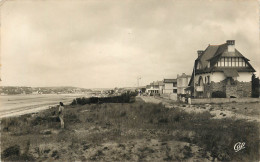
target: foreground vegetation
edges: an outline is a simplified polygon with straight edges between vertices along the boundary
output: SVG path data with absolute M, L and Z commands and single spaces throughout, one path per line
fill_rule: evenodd
M 153 104 L 145 103 L 137 99 L 136 103 L 109 103 L 99 104 L 71 105 L 65 107 L 65 130 L 60 130 L 59 122 L 56 116 L 57 107 L 50 109 L 38 114 L 3 119 L 1 122 L 1 152 L 2 160 L 35 161 L 41 161 L 45 160 L 50 161 L 73 161 L 77 160 L 86 161 L 90 160 L 121 161 L 138 161 L 142 160 L 153 161 L 173 161 L 192 160 L 205 161 L 209 160 L 234 161 L 259 161 L 259 130 L 258 123 L 241 120 L 223 119 L 212 119 L 210 112 L 196 113 L 188 113 L 176 107 L 171 109 L 166 108 L 161 104 Z M 245 149 L 235 152 L 233 148 L 236 142 L 246 142 Z
M 71 105 L 80 105 L 91 104 L 112 103 L 133 103 L 135 100 L 136 95 L 137 97 L 138 92 L 134 92 L 128 91 L 127 92 L 120 95 L 121 96 L 116 96 L 100 97 L 96 97 L 84 98 L 86 97 L 78 98 L 74 99 Z

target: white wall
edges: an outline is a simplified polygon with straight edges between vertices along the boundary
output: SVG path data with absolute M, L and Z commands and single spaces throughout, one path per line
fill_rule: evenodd
M 198 83 L 200 75 L 201 77 L 202 75 L 203 81 L 204 84 L 205 82 L 205 76 L 210 76 L 210 82 L 212 81 L 216 82 L 220 82 L 226 78 L 223 72 L 212 72 L 214 73 L 211 73 L 196 75 L 195 78 L 196 83 Z M 252 73 L 253 72 L 238 72 L 239 76 L 238 77 L 234 77 L 235 81 L 237 78 L 237 80 L 241 82 L 241 81 L 245 82 L 249 82 L 251 81 Z
M 178 87 L 177 93 L 180 94 L 185 94 L 185 88 L 189 87 L 188 86 L 189 80 L 190 82 L 191 77 L 179 77 L 181 78 L 177 78 L 177 89 Z
M 237 78 L 238 81 L 243 82 L 250 82 L 252 77 L 252 72 L 238 72 L 239 76 Z
M 173 83 L 164 83 L 164 86 L 163 93 L 173 93 L 173 89 L 176 89 L 177 91 L 177 87 L 173 87 Z
M 223 72 L 215 72 L 213 73 L 212 73 L 211 77 L 211 81 L 218 82 L 219 82 L 225 79 L 226 78 Z
M 167 89 L 165 89 L 164 88 L 163 93 L 168 94 L 174 93 L 173 92 L 173 90 Z
M 173 89 L 173 83 L 165 83 L 164 89 Z
M 195 82 L 197 85 L 199 81 L 199 77 L 202 76 L 203 80 L 203 83 L 205 83 L 205 76 L 207 80 L 208 79 L 207 76 L 210 76 L 210 83 L 212 80 L 213 75 L 210 73 L 206 73 L 208 74 L 200 74 L 195 76 Z
M 177 94 L 170 94 L 170 97 L 168 97 L 172 100 L 175 100 L 176 102 L 177 98 Z
M 228 45 L 228 52 L 235 52 L 235 45 Z
M 182 78 L 178 78 L 177 81 L 177 87 L 187 87 L 190 79 L 192 77 L 184 77 Z
M 163 90 L 164 86 L 162 85 L 159 86 L 160 93 L 163 93 Z

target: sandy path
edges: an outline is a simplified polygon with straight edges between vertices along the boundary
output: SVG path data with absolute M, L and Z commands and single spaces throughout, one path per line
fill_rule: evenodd
M 260 119 L 257 117 L 249 116 L 237 113 L 227 110 L 214 110 L 214 106 L 210 105 L 211 104 L 197 105 L 189 105 L 183 104 L 182 106 L 171 103 L 171 102 L 172 101 L 161 98 L 158 98 L 146 96 L 140 96 L 141 99 L 146 102 L 155 103 L 161 103 L 165 105 L 165 107 L 169 108 L 173 108 L 177 106 L 181 109 L 189 113 L 200 113 L 208 111 L 214 116 L 213 119 L 234 118 L 232 119 L 242 119 L 250 121 L 255 121 L 260 122 Z

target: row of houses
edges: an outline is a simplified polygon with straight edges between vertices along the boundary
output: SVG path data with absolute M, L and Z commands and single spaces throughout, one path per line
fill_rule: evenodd
M 250 60 L 243 55 L 236 49 L 235 44 L 235 40 L 227 40 L 226 43 L 219 45 L 210 45 L 204 50 L 197 50 L 197 57 L 195 60 L 193 68 L 191 75 L 187 75 L 184 73 L 181 75 L 177 75 L 177 79 L 164 79 L 161 81 L 157 81 L 153 82 L 146 86 L 146 92 L 149 94 L 176 94 L 180 96 L 187 95 L 198 98 L 225 97 L 230 98 L 251 97 L 254 92 L 259 98 L 259 78 L 254 79 L 255 77 L 254 72 L 256 72 L 255 70 L 249 62 Z
M 184 73 L 180 75 L 177 75 L 177 78 L 173 79 L 164 79 L 161 81 L 154 81 L 150 83 L 150 84 L 146 86 L 146 93 L 150 94 L 148 95 L 161 94 L 174 94 L 183 95 L 187 93 L 188 84 L 191 78 L 191 75 L 187 75 Z

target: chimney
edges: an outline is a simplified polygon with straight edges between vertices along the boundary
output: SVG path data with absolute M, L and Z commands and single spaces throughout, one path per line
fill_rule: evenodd
M 198 50 L 197 53 L 198 53 L 198 57 L 200 57 L 202 55 L 204 51 L 200 50 Z
M 228 47 L 228 52 L 235 52 L 235 40 L 227 40 L 226 43 Z

